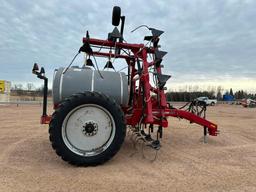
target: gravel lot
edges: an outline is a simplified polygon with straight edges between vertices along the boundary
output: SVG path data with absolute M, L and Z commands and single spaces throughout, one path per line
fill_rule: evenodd
M 208 119 L 218 124 L 221 132 L 218 137 L 210 137 L 207 145 L 201 142 L 203 131 L 201 127 L 194 124 L 189 124 L 188 121 L 169 118 L 169 128 L 164 130 L 164 137 L 162 141 L 162 147 L 158 154 L 157 160 L 152 163 L 148 159 L 143 159 L 140 153 L 133 154 L 134 150 L 131 140 L 127 137 L 123 146 L 116 156 L 104 165 L 93 167 L 74 167 L 61 160 L 52 149 L 48 137 L 48 125 L 39 125 L 39 118 L 41 111 L 41 106 L 24 105 L 18 106 L 13 105 L 9 106 L 0 106 L 0 191 L 68 191 L 181 191 L 230 191 L 234 192 L 247 191 L 256 192 L 256 108 L 252 109 L 243 108 L 242 106 L 220 105 L 208 108 Z

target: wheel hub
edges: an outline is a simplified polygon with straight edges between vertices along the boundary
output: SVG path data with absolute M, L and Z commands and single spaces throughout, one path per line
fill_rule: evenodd
M 90 136 L 88 137 L 96 135 L 98 131 L 98 126 L 95 122 L 91 121 L 88 122 L 87 121 L 83 127 L 82 126 L 82 131 L 85 136 Z
M 102 107 L 98 105 L 94 104 L 84 104 L 79 106 L 78 106 L 69 112 L 66 116 L 63 122 L 62 127 L 62 134 L 63 140 L 69 149 L 73 152 L 81 156 L 94 156 L 101 153 L 107 149 L 111 144 L 114 138 L 115 134 L 115 122 L 112 115 L 109 111 Z

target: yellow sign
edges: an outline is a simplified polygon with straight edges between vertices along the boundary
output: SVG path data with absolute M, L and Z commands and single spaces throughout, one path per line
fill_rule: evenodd
M 4 80 L 0 80 L 0 93 L 4 93 L 5 89 L 5 81 Z

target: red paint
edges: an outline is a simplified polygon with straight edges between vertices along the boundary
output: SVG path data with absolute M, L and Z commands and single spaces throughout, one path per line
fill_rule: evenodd
M 122 58 L 126 60 L 127 64 L 130 68 L 130 84 L 132 84 L 133 96 L 133 101 L 128 107 L 122 108 L 125 114 L 126 120 L 126 125 L 136 126 L 139 122 L 147 124 L 151 124 L 160 125 L 164 127 L 168 127 L 167 117 L 171 116 L 174 117 L 186 119 L 190 121 L 191 123 L 195 123 L 208 128 L 209 135 L 216 136 L 218 132 L 217 125 L 207 120 L 193 114 L 189 112 L 177 109 L 170 109 L 167 104 L 166 97 L 164 90 L 154 87 L 150 84 L 149 67 L 154 65 L 154 62 L 148 62 L 147 58 L 149 53 L 154 53 L 156 49 L 150 47 L 145 47 L 144 44 L 135 44 L 114 42 L 106 40 L 95 39 L 91 39 L 83 38 L 83 42 L 89 41 L 90 45 L 103 46 L 109 48 L 117 47 L 121 49 L 125 49 L 133 53 L 129 56 L 124 54 L 120 54 L 116 55 L 112 53 L 100 51 L 101 52 L 93 52 L 93 55 L 96 56 L 109 58 L 110 57 Z M 136 75 L 138 75 L 137 63 L 136 62 L 139 58 L 141 62 L 142 70 L 139 79 L 133 80 Z M 41 123 L 47 124 L 51 121 L 51 116 L 45 116 L 41 118 Z M 161 74 L 161 67 L 157 67 L 156 71 Z M 152 96 L 152 93 L 156 93 L 158 100 Z M 138 81 L 138 87 L 136 87 L 136 81 Z M 142 94 L 144 88 L 144 97 Z M 58 106 L 54 106 L 55 109 Z
M 43 124 L 49 124 L 51 120 L 52 116 L 44 115 L 46 116 L 41 116 L 41 120 L 40 123 Z

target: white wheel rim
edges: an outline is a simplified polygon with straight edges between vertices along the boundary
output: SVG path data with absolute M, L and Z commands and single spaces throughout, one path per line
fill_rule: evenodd
M 111 114 L 104 108 L 98 105 L 94 104 L 85 104 L 75 108 L 68 113 L 63 122 L 62 127 L 62 137 L 65 144 L 71 151 L 79 155 L 84 156 L 94 156 L 100 154 L 108 148 L 112 142 L 114 138 L 116 129 L 114 120 Z M 89 124 L 93 124 L 94 126 L 93 132 L 88 132 L 88 129 L 85 128 Z

